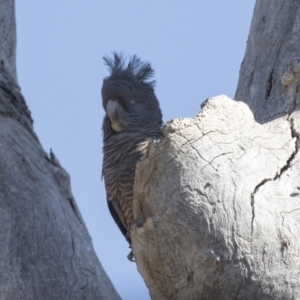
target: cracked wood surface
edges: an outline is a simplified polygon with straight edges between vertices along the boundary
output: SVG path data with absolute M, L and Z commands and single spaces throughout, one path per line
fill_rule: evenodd
M 118 295 L 95 254 L 91 240 L 71 192 L 69 176 L 60 165 L 54 154 L 50 152 L 50 157 L 44 152 L 33 130 L 31 116 L 16 80 L 15 61 L 15 27 L 14 0 L 0 0 L 0 131 L 0 264 L 1 268 L 0 277 L 0 299 L 6 300 L 59 299 L 121 299 Z
M 257 0 L 247 45 L 245 57 L 241 67 L 239 81 L 235 98 L 244 102 L 233 101 L 224 96 L 214 97 L 205 102 L 199 115 L 193 119 L 180 119 L 169 121 L 164 129 L 165 139 L 158 144 L 149 145 L 148 158 L 139 164 L 136 171 L 134 210 L 136 219 L 144 226 L 132 228 L 133 249 L 139 270 L 149 288 L 152 299 L 300 299 L 300 187 L 299 182 L 300 166 L 299 162 L 300 98 L 300 1 Z
M 295 293 L 300 288 L 298 275 L 299 269 L 292 268 L 296 263 L 299 267 L 299 257 L 300 245 L 292 240 L 292 234 L 300 235 L 295 229 L 288 231 L 287 226 L 293 226 L 292 218 L 300 211 L 294 211 L 294 216 L 290 212 L 300 206 L 297 196 L 291 197 L 298 190 L 290 190 L 278 201 L 273 195 L 280 193 L 274 189 L 272 194 L 263 194 L 266 181 L 282 181 L 288 174 L 285 168 L 295 150 L 296 138 L 293 137 L 289 120 L 283 120 L 280 127 L 276 127 L 257 123 L 247 105 L 242 102 L 233 101 L 225 96 L 218 96 L 206 101 L 200 113 L 193 119 L 176 119 L 167 123 L 164 129 L 165 140 L 150 146 L 148 158 L 138 164 L 135 194 L 135 217 L 143 227 L 133 229 L 133 247 L 138 267 L 150 290 L 152 299 L 234 299 L 238 291 L 239 299 L 273 299 L 280 288 L 280 295 Z M 289 209 L 284 209 L 284 202 L 288 197 Z M 286 281 L 282 280 L 282 267 L 286 270 L 284 274 Z M 268 296 L 263 296 L 269 288 Z M 283 227 L 283 216 L 286 221 Z

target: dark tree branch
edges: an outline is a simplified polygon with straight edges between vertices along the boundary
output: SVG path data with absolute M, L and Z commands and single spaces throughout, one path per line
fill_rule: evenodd
M 17 300 L 48 299 L 120 299 L 95 254 L 91 240 L 71 192 L 69 176 L 61 166 L 53 153 L 49 156 L 43 150 L 33 130 L 31 116 L 18 87 L 15 64 L 15 25 L 14 0 L 0 0 L 0 142 L 0 260 L 1 264 L 0 281 L 0 298 Z

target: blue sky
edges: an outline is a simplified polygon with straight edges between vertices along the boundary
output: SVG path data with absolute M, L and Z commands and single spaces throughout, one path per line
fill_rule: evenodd
M 127 260 L 128 246 L 108 212 L 104 185 L 101 179 L 102 155 L 102 136 L 101 129 L 104 113 L 102 108 L 100 92 L 103 78 L 109 74 L 103 63 L 101 58 L 115 50 L 131 55 L 135 54 L 150 62 L 155 70 L 156 86 L 156 94 L 160 102 L 165 121 L 175 117 L 194 117 L 199 111 L 200 105 L 205 99 L 222 93 L 233 98 L 237 83 L 240 65 L 244 55 L 255 0 L 225 0 L 151 1 L 137 0 L 133 1 L 67 0 L 16 0 L 17 38 L 17 66 L 19 83 L 33 117 L 35 130 L 46 152 L 51 148 L 71 177 L 73 193 L 91 235 L 96 253 L 123 300 L 149 300 L 148 291 L 134 264 Z

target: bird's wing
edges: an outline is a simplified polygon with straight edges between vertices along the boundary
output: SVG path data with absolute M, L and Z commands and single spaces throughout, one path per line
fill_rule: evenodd
M 122 217 L 123 215 L 120 210 L 116 201 L 112 200 L 113 201 L 109 201 L 109 197 L 107 197 L 107 202 L 110 213 L 122 233 L 126 239 L 128 238 L 128 234 L 127 228 L 122 224 L 126 224 L 125 221 L 126 220 L 121 220 L 120 216 Z

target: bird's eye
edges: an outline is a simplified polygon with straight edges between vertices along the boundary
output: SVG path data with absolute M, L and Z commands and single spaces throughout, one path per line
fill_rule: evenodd
M 130 104 L 134 104 L 135 102 L 132 98 L 130 101 Z

